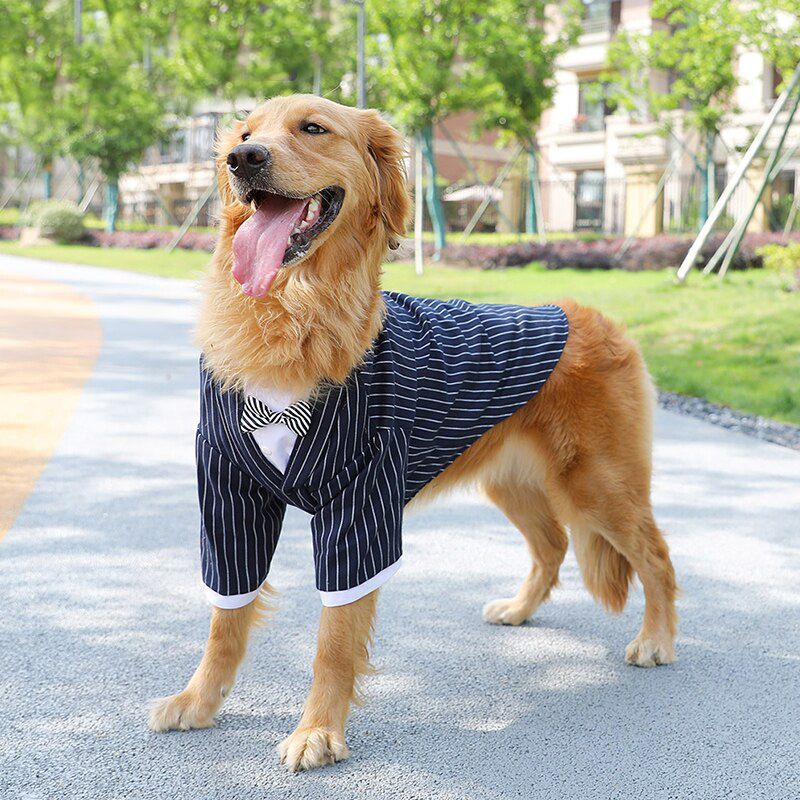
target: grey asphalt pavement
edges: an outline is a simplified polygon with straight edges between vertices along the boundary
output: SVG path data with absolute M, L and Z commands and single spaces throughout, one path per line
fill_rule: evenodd
M 508 798 L 800 798 L 800 454 L 663 411 L 657 414 L 654 497 L 658 519 L 666 530 L 682 590 L 677 664 L 645 671 L 624 665 L 622 650 L 638 629 L 643 603 L 638 585 L 624 614 L 612 618 L 590 600 L 570 553 L 562 570 L 562 586 L 531 623 L 516 629 L 488 626 L 479 616 L 484 602 L 513 592 L 528 566 L 523 540 L 496 510 L 475 495 L 458 495 L 407 518 L 404 566 L 382 592 L 374 659 L 381 672 L 366 682 L 368 704 L 353 713 L 347 733 L 352 759 L 321 771 L 290 776 L 279 763 L 274 748 L 298 720 L 307 687 L 320 605 L 314 586 L 308 518 L 290 509 L 270 578 L 281 594 L 279 615 L 256 636 L 247 662 L 215 730 L 157 735 L 145 725 L 149 700 L 181 689 L 200 657 L 210 615 L 200 590 L 193 443 L 197 414 L 197 354 L 191 340 L 193 285 L 126 273 L 0 257 L 0 267 L 65 282 L 93 297 L 103 322 L 103 352 L 65 436 L 0 550 L 0 798 L 32 800 L 55 798 L 220 798 L 446 798 L 498 800 Z

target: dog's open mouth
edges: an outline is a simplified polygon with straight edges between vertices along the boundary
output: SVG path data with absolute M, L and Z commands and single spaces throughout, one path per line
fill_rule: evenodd
M 341 209 L 345 191 L 336 185 L 306 197 L 292 197 L 254 189 L 246 199 L 256 204 L 256 211 L 238 230 L 233 240 L 234 276 L 246 294 L 255 297 L 263 297 L 268 291 L 279 269 L 299 261 L 307 255 L 315 239 L 331 225 Z

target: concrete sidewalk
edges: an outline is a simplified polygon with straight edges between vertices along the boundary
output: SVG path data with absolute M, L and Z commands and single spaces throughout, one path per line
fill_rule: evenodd
M 668 536 L 682 590 L 677 664 L 647 671 L 625 666 L 622 652 L 641 622 L 642 598 L 638 586 L 624 614 L 611 618 L 590 600 L 570 553 L 562 570 L 562 586 L 531 623 L 517 629 L 491 627 L 479 619 L 483 603 L 514 591 L 528 566 L 523 541 L 498 512 L 477 497 L 459 496 L 409 517 L 404 532 L 405 565 L 382 592 L 375 659 L 382 672 L 366 682 L 368 705 L 354 711 L 348 731 L 351 760 L 321 771 L 290 776 L 278 762 L 274 747 L 297 723 L 309 680 L 320 603 L 314 587 L 308 517 L 290 509 L 270 579 L 281 592 L 281 613 L 255 638 L 246 667 L 214 730 L 156 735 L 146 728 L 148 700 L 181 689 L 200 657 L 210 614 L 200 594 L 193 448 L 197 411 L 197 354 L 191 342 L 194 288 L 190 283 L 2 256 L 0 269 L 68 284 L 94 299 L 103 327 L 102 352 L 66 434 L 0 549 L 0 798 L 214 798 L 464 798 L 795 798 L 800 791 L 800 454 L 664 412 L 658 413 L 654 496 L 657 515 Z

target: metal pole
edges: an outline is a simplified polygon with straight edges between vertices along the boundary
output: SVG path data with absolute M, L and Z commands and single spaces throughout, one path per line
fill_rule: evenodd
M 197 217 L 200 211 L 213 194 L 217 187 L 217 180 L 214 178 L 208 188 L 198 199 L 189 214 L 184 221 L 176 235 L 167 247 L 167 252 L 170 253 L 175 249 Z
M 769 182 L 775 165 L 779 159 L 787 134 L 791 126 L 796 112 L 800 103 L 800 91 L 799 91 L 790 111 L 785 125 L 781 133 L 775 149 L 771 154 L 764 170 L 764 176 L 753 198 L 750 208 L 735 227 L 736 231 L 720 267 L 719 278 L 724 277 L 740 245 L 749 224 L 760 202 L 765 189 Z
M 79 205 L 79 209 L 81 213 L 85 213 L 89 206 L 100 185 L 100 180 L 96 178 L 90 186 L 89 190 L 87 191 Z
M 793 201 L 789 212 L 783 234 L 783 240 L 787 241 L 794 224 L 798 211 L 800 208 L 800 170 L 795 170 L 795 184 Z
M 537 228 L 539 243 L 544 245 L 546 241 L 545 223 L 544 220 L 541 197 L 541 189 L 538 174 L 538 165 L 532 177 L 532 195 L 535 217 L 537 221 Z M 533 150 L 532 155 L 535 165 L 537 157 L 537 150 Z
M 314 69 L 312 93 L 320 97 L 322 93 L 322 67 L 321 62 L 318 56 L 314 56 Z
M 656 190 L 653 198 L 647 205 L 641 214 L 633 231 L 624 241 L 617 255 L 619 257 L 623 256 L 627 251 L 638 234 L 647 216 L 657 203 L 664 190 L 667 181 L 671 176 L 677 164 L 677 152 L 672 158 L 657 182 Z
M 358 42 L 357 65 L 357 102 L 359 108 L 367 108 L 365 65 L 365 29 L 366 25 L 365 14 L 365 0 L 356 0 L 358 8 Z
M 458 142 L 454 138 L 443 122 L 439 122 L 438 126 L 453 147 L 460 160 L 464 163 L 473 180 L 482 187 L 487 187 L 487 184 L 483 182 L 476 172 L 472 163 L 464 153 Z M 492 201 L 492 204 L 495 208 L 499 216 L 506 221 L 510 228 L 514 227 L 513 223 L 502 210 L 498 202 Z
M 713 271 L 728 249 L 736 234 L 737 227 L 734 225 L 728 233 L 718 249 L 713 255 L 703 270 L 703 275 L 708 275 Z
M 312 93 L 320 97 L 322 93 L 322 60 L 320 55 L 316 50 L 312 54 L 313 73 L 312 86 Z M 313 15 L 315 23 L 323 19 L 321 4 L 320 0 L 314 0 L 313 9 Z
M 513 167 L 523 149 L 523 145 L 518 145 L 512 156 L 500 172 L 481 203 L 466 227 L 462 235 L 461 242 L 466 242 L 480 218 L 489 204 L 491 197 L 492 191 L 497 188 L 503 183 Z
M 414 194 L 415 204 L 414 230 L 415 252 L 415 270 L 416 274 L 421 276 L 423 272 L 424 258 L 422 233 L 423 235 L 423 173 L 422 150 L 420 138 L 418 135 L 415 140 L 415 190 Z
M 773 182 L 783 170 L 786 165 L 800 147 L 800 141 L 794 145 L 783 154 L 780 160 L 775 166 L 770 176 L 770 182 Z
M 677 275 L 678 280 L 683 282 L 694 264 L 702 248 L 750 164 L 763 144 L 777 117 L 785 105 L 790 95 L 800 81 L 800 65 L 799 63 L 789 83 L 776 101 L 753 141 L 739 164 L 733 177 L 728 183 L 707 219 L 678 270 Z
M 0 205 L 0 209 L 2 211 L 22 186 L 34 168 L 38 164 L 38 160 L 30 164 L 28 168 L 18 180 L 17 182 L 7 194 Z
M 75 43 L 79 46 L 82 42 L 82 0 L 74 0 L 74 35 Z

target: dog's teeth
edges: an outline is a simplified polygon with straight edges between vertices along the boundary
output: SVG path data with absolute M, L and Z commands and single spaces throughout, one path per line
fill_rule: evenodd
M 287 246 L 291 246 L 292 242 L 291 235 L 287 238 Z
M 305 220 L 303 220 L 300 225 L 299 227 L 299 231 L 301 232 L 305 230 L 309 227 L 309 223 Z

